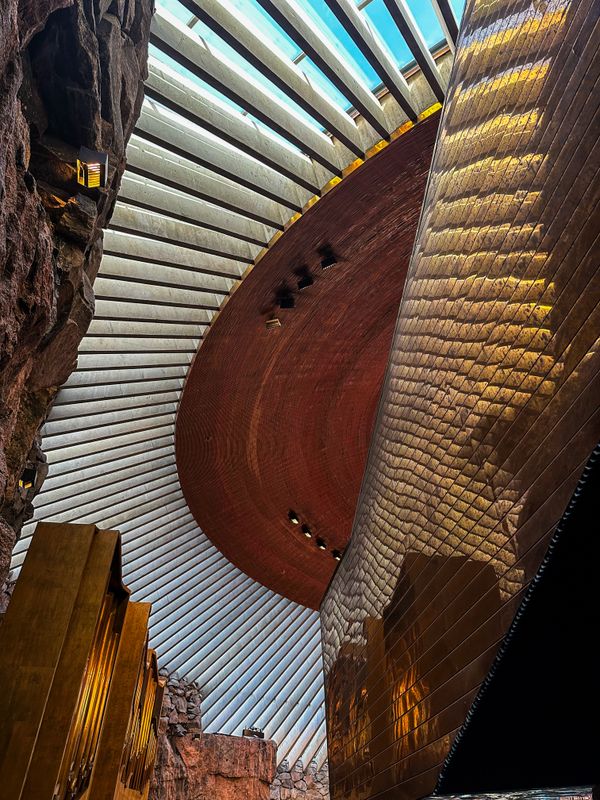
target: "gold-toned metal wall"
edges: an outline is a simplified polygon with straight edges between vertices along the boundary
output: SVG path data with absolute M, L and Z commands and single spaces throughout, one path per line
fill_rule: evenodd
M 129 591 L 122 583 L 120 534 L 116 531 L 99 530 L 92 524 L 39 523 L 0 629 L 0 800 L 115 800 L 119 798 L 147 798 L 156 752 L 164 680 L 159 677 L 155 652 L 147 649 L 150 604 L 129 602 Z
M 596 0 L 470 0 L 467 5 L 418 234 L 404 293 L 351 541 L 321 607 L 332 798 L 345 800 L 417 798 L 433 790 L 444 758 L 488 669 L 590 453 L 600 437 L 599 396 L 600 276 L 598 270 L 598 96 L 600 5 Z

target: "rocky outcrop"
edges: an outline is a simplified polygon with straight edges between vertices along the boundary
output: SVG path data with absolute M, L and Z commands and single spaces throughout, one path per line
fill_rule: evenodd
M 202 697 L 200 688 L 197 683 L 178 678 L 176 675 L 170 675 L 167 679 L 161 712 L 161 732 L 166 733 L 170 736 L 180 736 L 188 734 L 201 733 L 201 701 Z
M 0 585 L 6 575 L 10 553 L 23 522 L 31 516 L 31 500 L 45 478 L 45 461 L 36 436 L 56 393 L 76 365 L 77 347 L 92 318 L 94 303 L 92 286 L 102 254 L 102 230 L 110 219 L 125 162 L 125 146 L 138 116 L 143 96 L 152 0 L 0 0 Z M 74 166 L 81 145 L 109 153 L 108 188 L 94 191 L 79 190 Z M 30 488 L 19 487 L 19 480 L 27 466 L 35 475 Z
M 269 800 L 271 782 L 275 772 L 276 746 L 273 741 L 258 738 L 198 733 L 163 738 L 161 742 L 150 796 L 151 800 L 243 800 Z
M 3 615 L 5 614 L 11 599 L 14 588 L 15 582 L 11 581 L 0 585 L 0 624 L 1 624 Z
M 276 768 L 276 742 L 258 738 L 201 733 L 201 693 L 198 685 L 172 675 L 168 679 L 161 712 L 158 754 L 149 800 L 329 800 L 329 786 L 327 766 L 318 770 L 314 761 L 305 769 L 299 760 L 291 770 L 286 760 Z
M 158 755 L 149 800 L 269 800 L 269 791 L 276 769 L 276 744 L 272 741 L 256 738 L 202 733 L 200 727 L 200 690 L 196 684 L 170 676 L 165 691 L 160 722 Z

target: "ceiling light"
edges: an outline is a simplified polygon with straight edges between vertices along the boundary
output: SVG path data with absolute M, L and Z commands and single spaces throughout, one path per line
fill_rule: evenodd
M 303 524 L 301 528 L 302 531 L 304 535 L 308 538 L 312 538 L 312 532 L 309 526 L 305 524 Z
M 312 285 L 313 285 L 314 281 L 313 277 L 309 274 L 305 274 L 298 279 L 297 285 L 299 290 L 302 290 Z
M 295 300 L 293 294 L 287 294 L 285 295 L 281 295 L 278 300 L 279 306 L 282 309 L 291 309 L 295 307 Z
M 341 553 L 339 550 L 333 550 L 332 552 L 333 558 L 337 561 L 341 561 L 342 554 Z
M 288 513 L 288 517 L 289 521 L 296 525 L 299 524 L 299 518 L 295 511 L 291 510 Z
M 281 323 L 279 319 L 276 317 L 272 317 L 268 319 L 267 319 L 265 323 L 265 326 L 267 330 L 272 330 L 281 327 Z
M 91 189 L 105 187 L 107 183 L 108 163 L 108 154 L 91 150 L 85 147 L 80 147 L 77 163 L 77 183 Z
M 325 244 L 317 250 L 321 258 L 320 264 L 322 269 L 326 269 L 332 266 L 337 263 L 337 258 L 335 254 L 331 245 Z
M 327 549 L 327 545 L 325 541 L 321 538 L 316 538 L 316 543 L 317 547 L 321 550 L 325 550 Z

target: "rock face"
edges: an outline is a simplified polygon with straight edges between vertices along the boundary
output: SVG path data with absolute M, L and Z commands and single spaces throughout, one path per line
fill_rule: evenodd
M 76 366 L 77 347 L 92 318 L 94 303 L 92 286 L 102 254 L 102 230 L 110 219 L 125 162 L 125 147 L 138 116 L 143 96 L 152 0 L 0 0 L 0 585 L 6 575 L 11 551 L 22 525 L 31 515 L 31 500 L 42 484 L 47 469 L 37 436 L 56 391 Z M 78 150 L 81 145 L 109 153 L 108 188 L 94 191 L 78 190 L 75 167 Z M 31 488 L 19 488 L 19 479 L 27 466 L 36 469 Z
M 172 674 L 168 679 L 165 690 L 161 712 L 161 732 L 166 733 L 170 736 L 181 736 L 187 733 L 193 734 L 201 732 L 201 692 L 198 684 L 181 679 Z
M 8 582 L 3 585 L 0 585 L 0 624 L 1 624 L 3 615 L 5 614 L 11 599 L 14 588 L 15 582 Z
M 200 729 L 200 693 L 197 685 L 170 677 L 166 688 L 161 715 L 157 761 L 149 800 L 269 800 L 271 783 L 276 769 L 276 744 L 272 741 L 255 738 L 202 733 Z
M 198 685 L 169 675 L 161 713 L 159 744 L 155 771 L 149 800 L 329 800 L 328 770 L 326 766 L 319 770 L 313 761 L 306 769 L 298 761 L 291 770 L 286 760 L 276 768 L 276 744 L 272 741 L 256 738 L 201 733 L 200 712 L 201 694 Z
M 154 781 L 150 795 L 151 800 L 269 800 L 271 781 L 275 772 L 276 746 L 272 741 L 254 738 L 199 733 L 161 739 Z

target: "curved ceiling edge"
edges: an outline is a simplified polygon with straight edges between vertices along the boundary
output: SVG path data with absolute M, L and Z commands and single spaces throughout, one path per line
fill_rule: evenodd
M 300 604 L 317 609 L 349 535 L 402 288 L 418 222 L 439 116 L 428 113 L 419 125 L 413 126 L 333 187 L 275 241 L 228 299 L 197 352 L 187 376 L 176 419 L 176 462 L 184 496 L 200 527 L 232 563 L 256 580 Z

